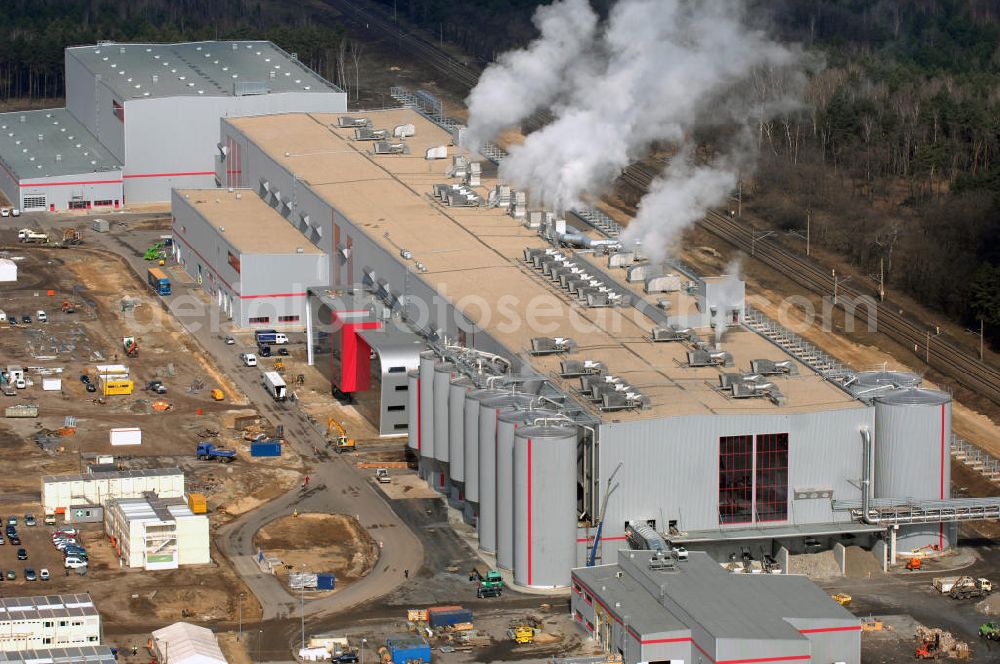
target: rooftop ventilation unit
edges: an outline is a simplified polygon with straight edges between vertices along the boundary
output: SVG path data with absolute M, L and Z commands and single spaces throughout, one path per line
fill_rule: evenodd
M 667 551 L 670 547 L 658 532 L 647 524 L 640 522 L 630 523 L 627 525 L 625 533 L 626 539 L 631 549 L 638 550 Z
M 641 409 L 649 408 L 651 404 L 648 398 L 636 391 L 619 391 L 612 393 L 607 393 L 603 394 L 600 408 L 603 411 L 613 411 Z
M 355 134 L 354 139 L 358 141 L 381 141 L 386 139 L 390 136 L 388 130 L 384 129 L 373 129 L 369 127 L 360 127 L 355 129 Z
M 650 570 L 666 573 L 677 571 L 677 562 L 672 552 L 662 551 L 655 551 L 650 558 L 649 566 Z
M 447 146 L 435 146 L 427 149 L 425 153 L 425 159 L 429 160 L 446 159 L 448 155 L 448 151 Z
M 756 398 L 766 397 L 779 406 L 784 405 L 785 401 L 785 397 L 774 383 L 757 380 L 745 380 L 742 382 L 735 382 L 731 386 L 732 397 L 737 399 Z
M 481 185 L 481 164 L 478 162 L 471 162 L 469 165 L 469 170 L 464 180 L 467 185 L 471 187 L 476 187 Z
M 524 226 L 529 229 L 534 230 L 538 230 L 542 228 L 543 213 L 539 210 L 533 210 L 527 212 L 525 217 Z
M 599 284 L 600 282 L 594 279 L 584 272 L 581 275 L 566 279 L 565 289 L 572 295 L 579 296 L 580 289 L 591 288 Z
M 537 337 L 531 339 L 531 348 L 530 353 L 535 356 L 568 353 L 573 351 L 576 346 L 575 341 L 569 338 L 557 337 Z
M 648 264 L 638 264 L 626 268 L 626 281 L 630 283 L 641 282 L 645 282 L 647 278 L 653 277 L 654 271 L 652 266 Z
M 372 123 L 368 118 L 345 116 L 340 116 L 338 119 L 338 128 L 354 128 L 371 127 Z
M 374 145 L 374 154 L 409 154 L 410 151 L 408 147 L 405 143 L 391 143 L 387 141 L 377 141 Z
M 508 208 L 511 204 L 511 189 L 509 185 L 501 184 L 497 184 L 490 192 L 488 199 L 488 203 L 489 207 L 495 207 Z
M 644 292 L 648 294 L 652 293 L 674 292 L 682 290 L 682 282 L 679 276 L 675 274 L 667 274 L 646 278 L 644 286 Z
M 703 349 L 692 350 L 687 352 L 689 367 L 701 367 L 716 366 L 733 367 L 733 359 L 731 353 L 724 351 L 711 351 Z
M 620 251 L 609 254 L 608 259 L 608 268 L 623 268 L 631 266 L 635 259 L 635 255 L 634 252 L 624 251 Z
M 599 308 L 617 306 L 621 300 L 621 295 L 610 291 L 603 290 L 595 293 L 593 292 L 587 294 L 586 299 L 586 306 L 590 308 Z
M 689 341 L 694 342 L 697 340 L 696 332 L 690 328 L 677 328 L 671 325 L 664 327 L 654 327 L 652 330 L 652 341 L 657 342 Z
M 565 360 L 560 362 L 560 375 L 564 378 L 580 377 L 586 375 L 599 374 L 606 371 L 606 366 L 601 362 L 589 360 Z
M 508 207 L 510 216 L 516 219 L 525 219 L 527 215 L 527 197 L 525 192 L 521 191 L 515 191 L 513 194 L 512 199 Z
M 767 359 L 755 359 L 751 361 L 751 369 L 754 374 L 766 375 L 797 375 L 798 371 L 797 367 L 793 361 L 789 360 L 776 361 Z
M 449 176 L 463 179 L 467 176 L 469 169 L 469 164 L 467 158 L 462 155 L 453 155 L 452 165 L 447 174 Z
M 402 124 L 394 127 L 392 134 L 394 137 L 403 139 L 414 136 L 416 133 L 415 125 L 411 124 Z

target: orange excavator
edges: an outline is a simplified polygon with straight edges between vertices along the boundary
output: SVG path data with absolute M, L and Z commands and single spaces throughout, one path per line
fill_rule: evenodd
M 940 634 L 935 634 L 933 639 L 925 641 L 916 648 L 915 655 L 916 659 L 921 660 L 932 660 L 940 658 L 942 656 L 940 640 Z

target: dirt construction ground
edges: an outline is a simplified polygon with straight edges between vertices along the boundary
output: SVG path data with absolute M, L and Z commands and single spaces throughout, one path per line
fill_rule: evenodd
M 336 575 L 336 592 L 368 574 L 377 559 L 377 544 L 353 517 L 337 514 L 302 513 L 297 516 L 285 516 L 266 525 L 256 534 L 255 543 L 266 555 L 278 557 L 285 565 L 275 573 L 283 582 L 287 583 L 289 571 L 330 572 Z
M 213 548 L 213 564 L 158 572 L 121 569 L 98 524 L 82 525 L 83 539 L 92 560 L 87 576 L 64 575 L 61 555 L 48 540 L 50 528 L 41 525 L 40 476 L 81 472 L 97 453 L 112 455 L 120 468 L 180 467 L 186 473 L 186 487 L 207 494 L 212 529 L 241 513 L 286 492 L 300 482 L 305 463 L 286 445 L 280 458 L 250 458 L 249 444 L 232 428 L 236 414 L 246 414 L 245 399 L 201 351 L 199 345 L 167 316 L 156 297 L 115 257 L 85 248 L 53 249 L 18 246 L 12 231 L 0 231 L 0 241 L 18 265 L 18 282 L 0 284 L 0 309 L 12 316 L 31 315 L 32 323 L 0 326 L 0 366 L 25 366 L 29 385 L 12 396 L 0 396 L 0 408 L 22 403 L 38 405 L 38 418 L 0 418 L 0 463 L 6 470 L 0 500 L 0 515 L 34 513 L 40 525 L 18 527 L 29 561 L 16 561 L 16 547 L 0 546 L 0 569 L 15 569 L 17 581 L 4 581 L 5 595 L 89 591 L 96 599 L 109 634 L 142 631 L 190 616 L 201 621 L 234 622 L 238 617 L 237 597 L 245 588 L 230 566 Z M 127 364 L 136 388 L 132 395 L 106 396 L 87 391 L 81 375 L 97 383 L 95 364 Z M 203 438 L 237 450 L 237 462 L 223 465 L 194 459 L 194 446 Z M 111 447 L 109 428 L 138 426 L 142 431 L 141 446 Z M 22 568 L 49 569 L 51 581 L 26 582 Z M 135 336 L 140 344 L 138 357 L 124 357 L 123 336 Z M 253 620 L 260 611 L 249 592 L 242 606 L 243 620 Z M 42 375 L 62 378 L 61 391 L 42 391 Z M 162 380 L 169 391 L 157 396 L 141 389 L 153 379 Z M 227 400 L 214 402 L 208 390 L 222 388 Z M 136 303 L 133 311 L 122 312 L 124 297 Z M 171 408 L 161 412 L 153 407 L 155 401 L 165 401 Z M 39 324 L 36 311 L 44 309 L 50 321 Z M 63 301 L 70 303 L 76 313 L 63 313 Z

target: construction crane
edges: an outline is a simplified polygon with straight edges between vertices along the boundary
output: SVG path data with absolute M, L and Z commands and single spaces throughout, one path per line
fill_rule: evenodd
M 612 487 L 612 483 L 613 479 L 617 473 L 623 466 L 623 462 L 619 462 L 615 469 L 608 478 L 606 487 L 598 517 L 597 527 L 587 564 L 588 567 L 594 567 L 596 560 L 596 555 L 602 532 L 603 526 L 608 500 L 611 494 L 617 486 Z
M 327 435 L 328 441 L 334 444 L 337 452 L 342 453 L 345 451 L 356 451 L 356 445 L 355 440 L 348 437 L 345 429 L 341 423 L 331 416 L 328 421 Z M 331 436 L 335 430 L 337 434 L 336 437 Z

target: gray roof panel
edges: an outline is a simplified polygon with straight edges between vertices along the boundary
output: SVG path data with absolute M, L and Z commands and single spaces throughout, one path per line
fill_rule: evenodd
M 67 52 L 108 85 L 122 100 L 179 96 L 204 96 L 227 97 L 270 92 L 340 92 L 340 90 L 269 41 L 209 41 L 171 44 L 126 44 L 103 42 L 96 45 L 67 48 Z
M 4 113 L 0 114 L 0 158 L 6 166 L 19 180 L 72 175 L 92 175 L 86 180 L 121 180 L 121 166 L 116 158 L 74 117 L 64 108 Z

